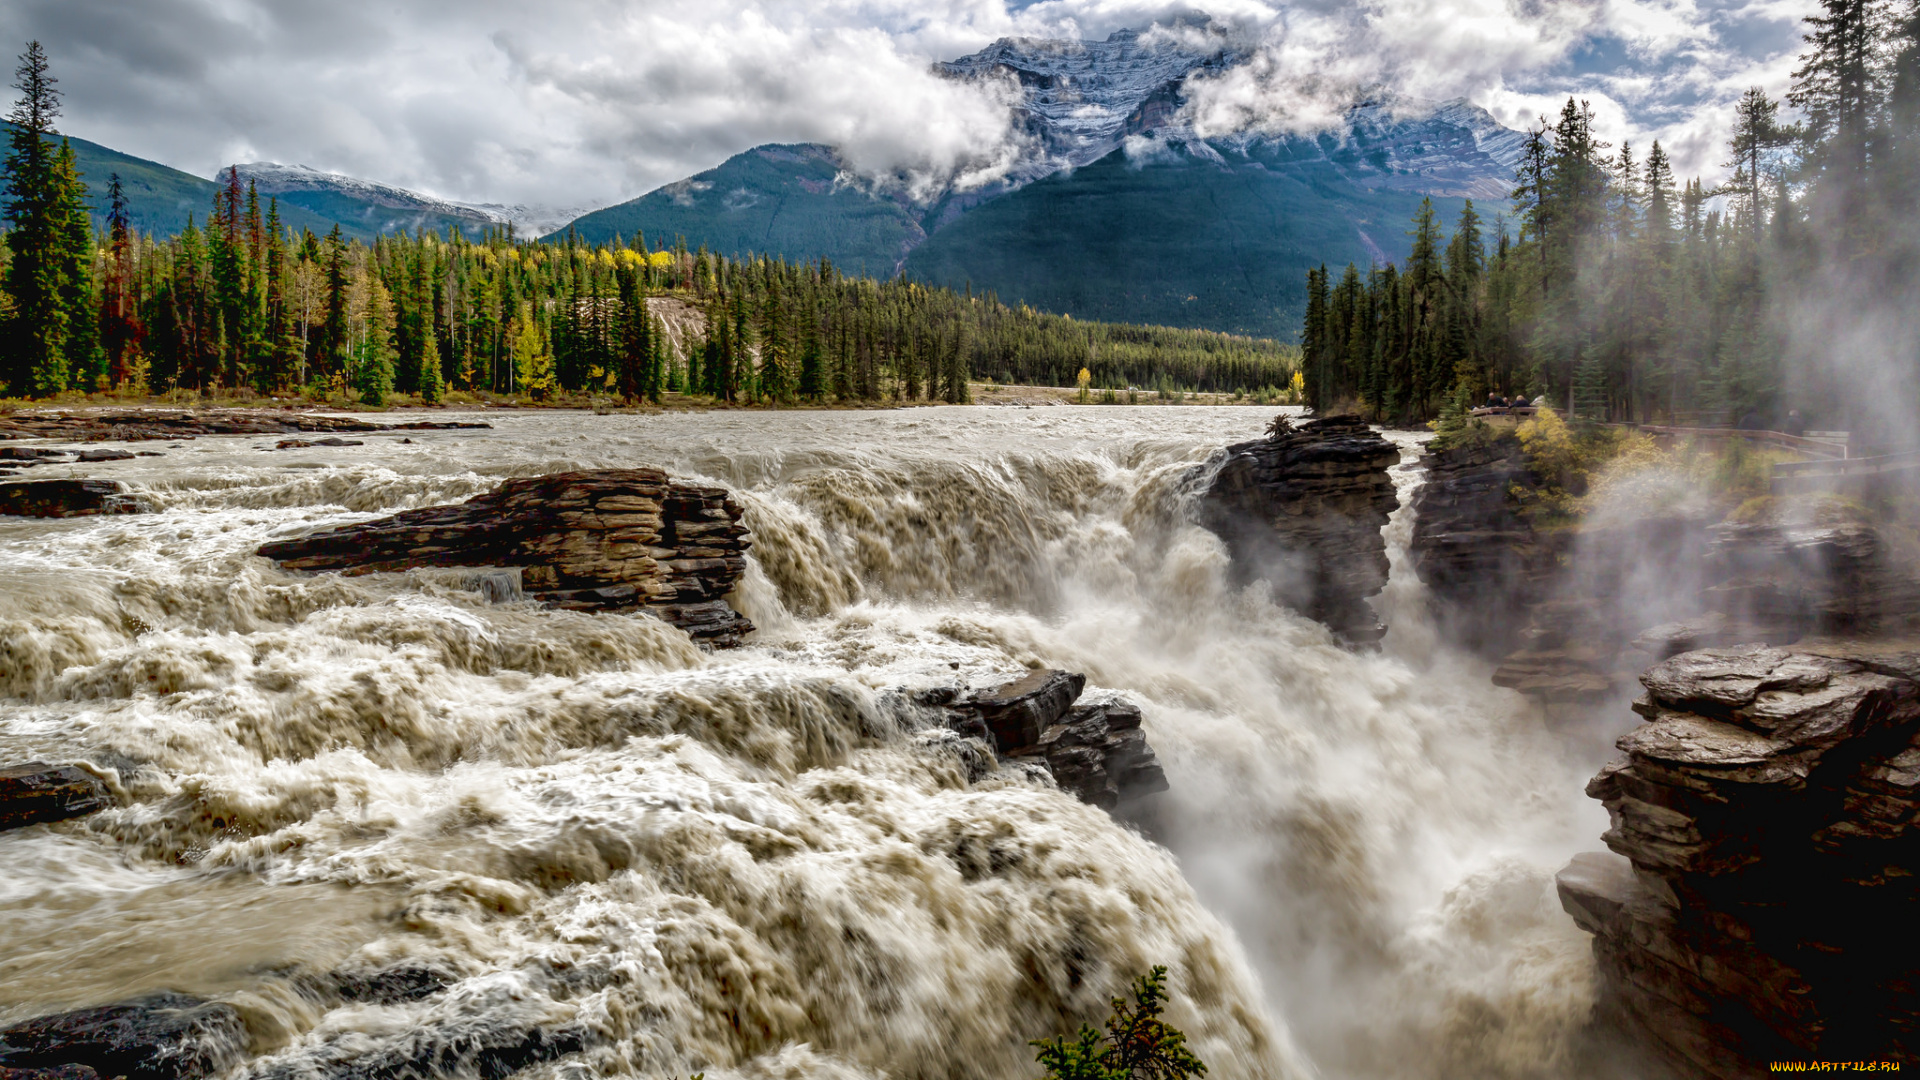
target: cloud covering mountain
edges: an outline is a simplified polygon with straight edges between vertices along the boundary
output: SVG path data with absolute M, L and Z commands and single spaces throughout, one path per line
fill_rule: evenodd
M 1182 6 L 1133 0 L 710 0 L 697 6 L 646 0 L 340 0 L 324 5 L 275 0 L 16 0 L 0 9 L 0 38 L 46 43 L 68 99 L 66 127 L 76 134 L 206 175 L 228 161 L 298 161 L 460 201 L 592 205 L 613 202 L 702 170 L 746 148 L 771 142 L 832 144 L 855 170 L 924 185 L 993 183 L 1029 157 L 1010 82 L 943 78 L 933 66 L 1006 37 L 1104 39 L 1115 30 L 1161 22 L 1163 37 L 1214 35 L 1248 62 L 1194 73 L 1188 87 L 1190 121 L 1198 132 L 1307 130 L 1335 119 L 1357 91 L 1372 88 L 1437 100 L 1465 97 L 1516 128 L 1573 92 L 1594 100 L 1608 138 L 1663 139 L 1683 174 L 1714 171 L 1734 95 L 1751 83 L 1783 89 L 1809 3 L 1793 0 L 1367 0 L 1363 3 L 1230 1 L 1208 5 L 1212 26 L 1180 21 Z

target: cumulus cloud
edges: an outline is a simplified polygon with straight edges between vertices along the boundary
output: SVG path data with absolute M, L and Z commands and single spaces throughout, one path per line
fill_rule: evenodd
M 952 82 L 932 74 L 931 62 L 972 52 L 1001 36 L 1101 38 L 1117 29 L 1170 21 L 1194 4 L 1127 0 L 601 0 L 194 0 L 14 0 L 0 7 L 0 38 L 46 43 L 67 96 L 66 131 L 204 175 L 231 161 L 272 160 L 313 165 L 464 200 L 603 205 L 689 175 L 761 142 L 820 142 L 838 146 L 859 172 L 929 185 L 994 178 L 1021 152 L 1008 84 Z M 1224 0 L 1203 5 L 1251 61 L 1192 83 L 1192 122 L 1204 132 L 1315 127 L 1333 121 L 1354 92 L 1378 87 L 1429 98 L 1469 97 L 1514 127 L 1555 111 L 1569 92 L 1593 101 L 1609 139 L 1663 140 L 1683 173 L 1715 171 L 1734 97 L 1749 84 L 1783 90 L 1810 0 Z

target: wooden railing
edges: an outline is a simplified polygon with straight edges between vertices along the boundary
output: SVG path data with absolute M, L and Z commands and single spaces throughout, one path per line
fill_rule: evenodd
M 1700 428 L 1647 425 L 1630 425 L 1643 432 L 1674 437 L 1707 438 L 1738 438 L 1775 445 L 1821 459 L 1847 459 L 1848 445 L 1844 433 L 1823 432 L 1797 436 L 1775 431 L 1748 430 L 1729 428 Z
M 1820 489 L 1835 486 L 1847 480 L 1920 469 L 1920 451 L 1871 457 L 1775 464 L 1769 490 L 1775 495 Z

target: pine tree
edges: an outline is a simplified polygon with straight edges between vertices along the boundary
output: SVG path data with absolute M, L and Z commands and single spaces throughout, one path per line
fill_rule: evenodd
M 554 361 L 545 331 L 537 319 L 530 303 L 523 301 L 520 305 L 512 326 L 517 389 L 535 399 L 544 399 L 552 395 L 556 387 Z
M 109 250 L 107 256 L 99 319 L 101 345 L 107 357 L 109 382 L 112 386 L 143 393 L 147 388 L 147 365 L 143 354 L 146 329 L 140 314 L 140 298 L 136 291 L 135 240 L 122 183 L 118 174 L 113 172 L 109 177 L 108 195 Z
M 5 282 L 12 309 L 6 334 L 8 383 L 14 394 L 48 395 L 68 388 L 68 313 L 63 297 L 67 234 L 57 156 L 49 143 L 60 109 L 58 92 L 42 45 L 34 40 L 19 59 L 14 86 L 22 95 L 6 116 L 12 127 L 4 166 L 7 180 L 3 213 L 12 226 L 6 240 L 10 253 Z
M 366 325 L 352 363 L 351 385 L 358 392 L 363 403 L 377 407 L 383 405 L 394 387 L 394 352 L 392 341 L 396 320 L 388 290 L 377 274 L 369 272 L 367 276 L 367 304 L 365 316 Z
M 347 249 L 340 228 L 336 223 L 326 238 L 326 277 L 327 295 L 326 314 L 319 336 L 319 347 L 315 374 L 324 378 L 338 379 L 346 373 L 349 329 L 348 322 L 348 285 Z
M 68 140 L 63 138 L 55 158 L 55 203 L 52 214 L 58 224 L 59 298 L 68 332 L 64 344 L 69 386 L 85 390 L 103 389 L 105 380 L 105 356 L 99 346 L 97 313 L 99 309 L 95 276 L 95 249 L 92 222 L 85 203 L 86 187 L 77 169 L 75 155 Z
M 1732 157 L 1722 165 L 1734 171 L 1732 180 L 1718 191 L 1735 197 L 1741 219 L 1747 224 L 1750 237 L 1757 242 L 1765 221 L 1765 201 L 1771 174 L 1771 153 L 1793 141 L 1793 132 L 1779 125 L 1776 105 L 1759 86 L 1747 90 L 1736 104 L 1734 132 L 1730 144 Z
M 1811 164 L 1820 179 L 1835 186 L 1838 211 L 1844 224 L 1855 225 L 1864 208 L 1862 201 L 1871 157 L 1870 147 L 1876 115 L 1881 102 L 1881 63 L 1886 17 L 1882 0 L 1821 0 L 1822 14 L 1806 19 L 1813 31 L 1804 38 L 1811 48 L 1803 55 L 1788 100 L 1805 116 L 1804 135 Z

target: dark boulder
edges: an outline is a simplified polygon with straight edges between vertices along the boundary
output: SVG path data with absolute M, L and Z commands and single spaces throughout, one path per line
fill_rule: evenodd
M 45 1069 L 32 1068 L 18 1069 L 0 1066 L 0 1080 L 100 1080 L 99 1073 L 90 1067 L 79 1065 L 63 1065 Z
M 911 700 L 921 708 L 936 710 L 949 730 L 990 743 L 1002 760 L 1043 762 L 1059 788 L 1088 803 L 1110 810 L 1121 804 L 1168 789 L 1164 773 L 1141 728 L 1141 713 L 1137 705 L 1117 700 L 1076 705 L 1086 681 L 1080 673 L 1043 669 L 1001 686 L 971 694 L 954 687 L 937 687 L 915 693 Z
M 141 500 L 129 493 L 127 486 L 117 481 L 93 479 L 0 480 L 0 515 L 38 517 L 64 517 L 137 513 L 146 512 L 148 508 Z
M 1085 677 L 1078 673 L 1044 669 L 1032 672 L 1017 680 L 975 695 L 971 699 L 972 710 L 985 724 L 1000 752 L 1011 753 L 1018 748 L 1038 745 L 1044 731 L 1067 713 L 1084 689 Z
M 317 439 L 289 439 L 276 441 L 274 450 L 300 449 L 318 447 L 350 447 L 364 445 L 363 441 L 344 439 L 337 436 Z
M 78 462 L 87 463 L 126 460 L 131 460 L 135 458 L 135 453 L 122 450 L 104 448 L 80 451 L 77 457 Z
M 169 992 L 128 1002 L 40 1017 L 0 1030 L 0 1067 L 16 1069 L 56 1069 L 67 1066 L 83 1066 L 105 1077 L 125 1077 L 129 1080 L 190 1080 L 222 1071 L 238 1061 L 247 1041 L 245 1026 L 234 1007 Z
M 1356 416 L 1339 416 L 1278 429 L 1271 438 L 1229 446 L 1225 459 L 1199 502 L 1199 521 L 1225 541 L 1232 556 L 1234 577 L 1240 584 L 1263 578 L 1272 583 L 1278 600 L 1322 622 L 1350 642 L 1376 643 L 1386 632 L 1366 600 L 1384 589 L 1389 569 L 1382 529 L 1399 502 L 1388 469 L 1399 461 L 1398 450 Z
M 400 571 L 416 567 L 518 567 L 523 595 L 557 608 L 588 612 L 646 611 L 687 631 L 695 640 L 718 647 L 737 645 L 754 627 L 724 599 L 742 574 L 751 537 L 741 522 L 742 510 L 726 490 L 672 480 L 655 468 L 562 473 L 509 481 L 462 504 L 421 509 L 265 545 L 257 552 L 292 570 L 361 572 Z M 482 584 L 492 597 L 502 588 Z
M 32 762 L 22 765 L 0 767 L 0 830 L 85 816 L 112 805 L 113 799 L 105 784 L 91 773 L 72 765 L 56 766 L 41 762 Z

